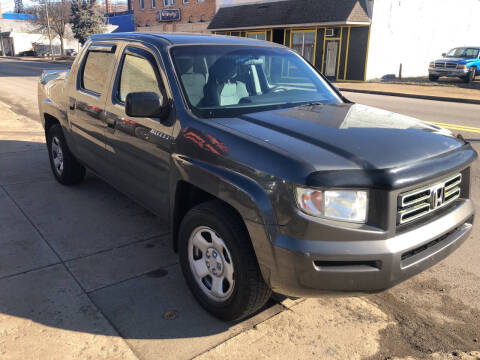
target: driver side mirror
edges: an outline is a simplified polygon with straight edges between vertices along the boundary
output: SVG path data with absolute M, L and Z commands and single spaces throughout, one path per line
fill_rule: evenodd
M 446 53 L 442 53 L 442 57 L 446 58 L 444 57 L 446 57 Z
M 128 94 L 126 98 L 125 105 L 125 111 L 127 116 L 134 117 L 140 117 L 159 118 L 163 119 L 167 117 L 170 110 L 170 106 L 168 102 L 165 97 L 154 92 L 134 92 Z

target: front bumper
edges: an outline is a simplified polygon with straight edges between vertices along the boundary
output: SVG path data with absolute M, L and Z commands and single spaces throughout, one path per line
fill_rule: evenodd
M 468 69 L 459 69 L 439 68 L 429 68 L 429 74 L 432 75 L 436 76 L 455 77 L 463 77 L 467 75 L 469 71 Z
M 442 216 L 421 226 L 386 239 L 343 241 L 318 241 L 294 239 L 279 233 L 275 239 L 273 249 L 276 261 L 275 271 L 271 269 L 268 281 L 275 292 L 298 297 L 320 295 L 324 292 L 374 292 L 389 288 L 430 267 L 446 257 L 455 250 L 466 240 L 472 229 L 474 212 L 472 200 L 463 199 L 458 201 Z

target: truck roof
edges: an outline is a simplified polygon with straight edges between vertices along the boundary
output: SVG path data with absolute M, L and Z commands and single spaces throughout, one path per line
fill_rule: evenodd
M 107 40 L 140 40 L 160 45 L 164 45 L 165 41 L 171 44 L 195 44 L 244 45 L 258 45 L 262 44 L 266 46 L 271 46 L 282 47 L 284 46 L 268 41 L 264 41 L 232 36 L 228 36 L 204 34 L 186 33 L 153 33 L 126 32 L 124 33 L 113 33 L 92 35 L 91 39 L 96 41 Z

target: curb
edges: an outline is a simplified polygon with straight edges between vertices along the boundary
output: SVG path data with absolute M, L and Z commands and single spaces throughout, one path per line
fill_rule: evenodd
M 377 91 L 371 90 L 348 89 L 344 88 L 340 88 L 340 91 L 345 92 L 350 92 L 368 94 L 389 96 L 420 99 L 436 101 L 449 102 L 463 103 L 468 104 L 475 104 L 480 105 L 480 100 L 468 99 L 457 98 L 422 95 L 409 94 L 392 92 Z
M 13 56 L 0 56 L 0 59 L 8 59 L 21 61 L 26 62 L 37 62 L 55 64 L 69 64 L 73 63 L 74 59 L 70 60 L 51 60 L 50 58 L 48 61 L 46 57 L 44 61 L 42 58 L 30 59 L 25 59 L 21 57 Z

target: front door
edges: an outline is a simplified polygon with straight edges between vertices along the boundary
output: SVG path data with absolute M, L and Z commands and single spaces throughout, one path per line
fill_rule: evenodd
M 331 41 L 327 41 L 326 48 L 326 53 L 325 72 L 325 76 L 331 78 L 335 78 L 337 69 L 338 49 L 339 45 L 338 41 L 334 40 L 329 40 Z
M 112 85 L 107 103 L 106 122 L 106 145 L 111 155 L 114 166 L 108 175 L 109 181 L 126 193 L 133 197 L 166 221 L 169 215 L 169 174 L 173 127 L 166 121 L 156 118 L 132 118 L 127 116 L 125 112 L 125 101 L 128 94 L 135 92 L 155 92 L 162 96 L 167 96 L 159 65 L 152 50 L 140 45 L 134 46 L 127 46 L 124 50 L 116 71 L 116 78 Z
M 76 86 L 71 88 L 68 98 L 68 117 L 71 127 L 74 146 L 77 156 L 91 167 L 92 169 L 101 174 L 108 157 L 105 151 L 105 113 L 106 93 L 108 89 L 116 59 L 115 54 L 116 48 L 115 44 L 98 44 L 93 43 L 88 48 L 80 63 L 77 73 L 77 77 Z

